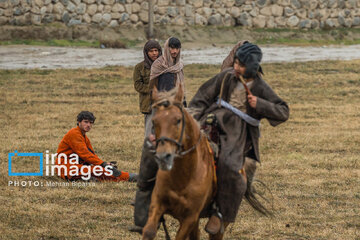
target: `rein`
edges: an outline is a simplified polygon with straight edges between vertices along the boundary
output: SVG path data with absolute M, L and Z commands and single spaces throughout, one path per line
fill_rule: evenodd
M 185 115 L 184 110 L 181 104 L 179 103 L 174 103 L 173 105 L 177 107 L 178 107 L 181 112 L 182 116 L 182 123 L 181 134 L 178 142 L 174 139 L 163 136 L 157 139 L 156 140 L 156 148 L 157 148 L 160 141 L 162 144 L 166 141 L 170 142 L 176 145 L 177 146 L 177 150 L 176 154 L 183 156 L 189 153 L 195 149 L 200 142 L 201 138 L 201 134 L 200 132 L 199 138 L 196 144 L 194 144 L 191 148 L 182 151 L 183 145 L 182 143 L 185 132 L 185 123 L 186 125 L 185 119 Z M 156 105 L 161 106 L 163 106 L 167 107 L 171 104 L 167 101 L 165 101 Z

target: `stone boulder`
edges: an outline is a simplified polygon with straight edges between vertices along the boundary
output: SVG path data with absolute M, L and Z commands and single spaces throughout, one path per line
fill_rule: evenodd
M 283 16 L 284 8 L 281 6 L 274 4 L 276 5 L 272 5 L 271 8 L 272 16 L 276 17 L 279 16 Z
M 112 20 L 109 25 L 110 27 L 115 28 L 119 26 L 119 24 L 117 20 Z
M 224 26 L 230 27 L 231 26 L 235 26 L 236 23 L 234 18 L 229 14 L 225 14 L 225 17 L 224 15 L 223 20 Z
M 268 4 L 268 0 L 256 0 L 256 5 L 260 7 L 263 7 L 267 5 Z
M 284 10 L 284 15 L 288 17 L 289 17 L 295 14 L 295 13 L 294 9 L 293 9 L 289 7 L 285 7 Z
M 149 22 L 149 16 L 148 11 L 142 11 L 139 13 L 139 17 L 142 22 L 147 23 Z
M 240 16 L 241 12 L 239 8 L 237 7 L 233 7 L 230 9 L 230 13 L 233 18 L 238 18 Z M 223 13 L 222 15 L 224 15 Z
M 211 25 L 221 25 L 222 23 L 222 18 L 220 14 L 218 13 L 216 14 L 215 14 L 209 17 L 208 20 L 208 24 Z
M 110 23 L 110 22 L 112 18 L 111 19 L 111 14 L 107 13 L 106 13 L 102 16 L 102 22 L 109 23 Z
M 136 23 L 139 19 L 137 15 L 135 14 L 131 14 L 130 17 L 130 21 L 134 23 Z
M 302 7 L 300 6 L 302 6 L 300 1 L 298 0 L 291 0 L 290 2 L 291 6 L 295 9 L 298 9 Z
M 136 13 L 140 12 L 141 8 L 141 6 L 137 3 L 133 3 L 132 6 L 132 13 Z
M 87 5 L 83 3 L 80 3 L 76 8 L 76 12 L 81 15 L 85 14 L 86 12 L 86 7 Z
M 195 15 L 195 24 L 198 25 L 207 25 L 207 23 L 208 23 L 206 18 L 205 18 L 201 15 L 197 13 Z
M 265 16 L 260 15 L 256 18 L 253 18 L 252 21 L 254 27 L 257 28 L 264 28 L 266 25 L 267 20 Z
M 307 28 L 307 29 L 311 28 L 311 24 L 312 22 L 308 19 L 304 19 L 306 20 L 301 20 L 299 24 L 299 28 Z
M 95 4 L 90 5 L 87 9 L 87 13 L 91 16 L 92 16 L 97 12 L 98 6 Z
M 101 22 L 102 18 L 102 14 L 100 13 L 96 13 L 96 14 L 92 16 L 92 22 L 98 23 Z
M 243 12 L 243 14 L 242 12 L 239 18 L 237 18 L 237 24 L 242 26 L 251 27 L 252 27 L 253 24 L 251 16 L 247 12 Z
M 291 16 L 287 21 L 287 25 L 290 27 L 295 27 L 297 26 L 299 22 L 299 18 L 296 16 Z

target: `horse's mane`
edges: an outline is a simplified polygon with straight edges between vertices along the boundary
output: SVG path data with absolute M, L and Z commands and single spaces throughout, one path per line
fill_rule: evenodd
M 180 103 L 174 99 L 177 93 L 178 89 L 178 87 L 176 87 L 168 91 L 161 91 L 157 92 L 156 100 L 153 104 L 152 107 L 155 107 L 165 102 L 169 102 L 169 105 L 173 105 L 175 103 Z
M 152 105 L 153 108 L 158 106 L 163 105 L 166 103 L 166 105 L 183 104 L 175 99 L 175 98 L 178 91 L 178 87 L 176 87 L 169 91 L 161 91 L 157 92 L 157 95 L 156 100 Z M 200 129 L 200 123 L 195 119 L 193 118 L 194 114 L 198 113 L 198 109 L 190 108 L 184 108 L 189 115 L 194 119 Z

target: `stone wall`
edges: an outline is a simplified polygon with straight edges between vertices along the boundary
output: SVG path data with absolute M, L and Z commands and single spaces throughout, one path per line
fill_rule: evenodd
M 360 0 L 154 0 L 154 24 L 193 25 L 244 26 L 250 28 L 313 28 L 360 27 Z M 136 0 L 0 0 L 0 25 L 38 25 L 59 22 L 65 23 L 69 26 L 84 24 L 93 24 L 105 27 L 118 27 L 122 25 L 143 25 L 148 23 L 148 1 Z

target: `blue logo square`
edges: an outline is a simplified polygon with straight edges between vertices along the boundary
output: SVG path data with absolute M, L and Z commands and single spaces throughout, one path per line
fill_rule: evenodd
M 43 176 L 43 153 L 18 153 L 16 149 L 14 152 L 15 153 L 8 153 L 8 175 L 11 176 Z M 12 172 L 12 157 L 17 156 L 15 155 L 22 157 L 34 157 L 32 156 L 39 157 L 40 159 L 40 164 L 39 162 L 40 167 L 40 171 L 38 172 L 22 172 L 18 173 L 16 172 Z

